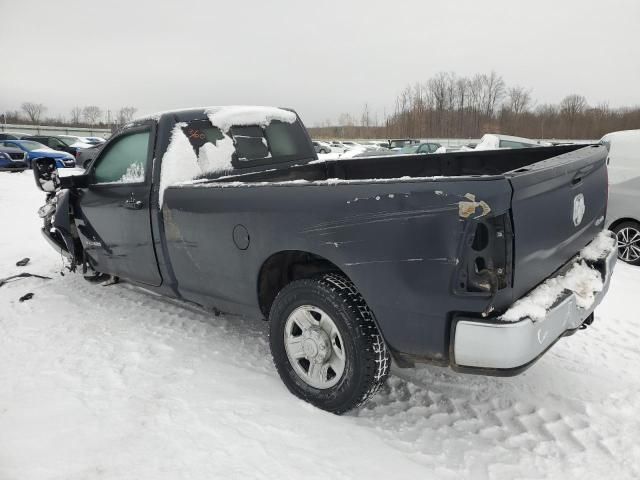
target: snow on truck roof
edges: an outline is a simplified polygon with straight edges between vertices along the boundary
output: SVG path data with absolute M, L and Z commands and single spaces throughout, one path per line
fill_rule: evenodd
M 259 125 L 266 128 L 273 120 L 289 123 L 294 123 L 297 119 L 296 113 L 287 110 L 274 107 L 250 106 L 227 106 L 225 107 L 206 107 L 199 109 L 205 113 L 213 126 L 219 128 L 224 137 L 214 143 L 206 142 L 197 154 L 182 129 L 188 125 L 184 123 L 176 123 L 173 129 L 169 145 L 163 157 L 160 181 L 159 204 L 163 205 L 165 189 L 176 183 L 188 181 L 207 173 L 233 171 L 232 156 L 235 150 L 234 143 L 229 133 L 230 128 L 234 126 L 242 126 Z
M 293 123 L 296 119 L 296 114 L 289 110 L 277 107 L 242 105 L 231 105 L 229 106 L 203 106 L 178 109 L 163 111 L 139 117 L 133 120 L 132 123 L 147 120 L 158 120 L 164 115 L 176 114 L 190 112 L 195 112 L 199 111 L 204 113 L 211 119 L 214 115 L 221 125 L 213 124 L 224 130 L 222 126 L 227 125 L 229 120 L 233 120 L 232 125 L 242 126 L 245 125 L 267 125 L 272 120 L 279 120 L 288 123 Z

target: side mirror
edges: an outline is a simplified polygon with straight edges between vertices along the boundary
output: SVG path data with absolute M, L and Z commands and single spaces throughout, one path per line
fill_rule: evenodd
M 59 186 L 63 189 L 84 188 L 88 188 L 90 181 L 90 174 L 81 174 L 79 175 L 70 175 L 60 176 L 58 179 Z
M 83 161 L 81 166 L 86 170 L 89 166 L 93 160 L 93 158 L 88 158 Z
M 57 182 L 57 178 L 56 161 L 51 158 L 39 158 L 32 161 L 32 165 L 36 186 L 41 190 L 47 192 L 53 192 L 56 190 Z

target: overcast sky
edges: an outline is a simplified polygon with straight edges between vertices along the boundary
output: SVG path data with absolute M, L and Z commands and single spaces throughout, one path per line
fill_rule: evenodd
M 409 83 L 422 82 L 439 71 L 452 71 L 462 75 L 497 71 L 508 85 L 528 86 L 538 103 L 557 102 L 568 93 L 584 94 L 591 105 L 608 100 L 611 106 L 640 105 L 640 0 L 468 1 L 441 0 L 357 1 L 252 0 L 238 1 L 142 1 L 0 0 L 0 36 L 4 60 L 0 69 L 0 111 L 18 109 L 24 100 L 45 103 L 48 116 L 67 115 L 72 106 L 94 104 L 112 111 L 129 104 L 138 108 L 138 114 L 197 105 L 258 104 L 294 107 L 309 126 L 337 117 L 342 112 L 360 113 L 365 102 L 382 118 L 384 109 L 391 110 L 396 95 Z

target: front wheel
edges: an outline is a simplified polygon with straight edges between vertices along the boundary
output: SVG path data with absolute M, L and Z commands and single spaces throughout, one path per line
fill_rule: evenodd
M 640 223 L 633 221 L 625 221 L 616 226 L 613 230 L 617 238 L 618 258 L 627 263 L 634 265 L 640 265 Z
M 297 280 L 286 286 L 276 297 L 270 312 L 270 346 L 275 365 L 282 380 L 293 394 L 319 408 L 338 414 L 348 411 L 364 403 L 379 389 L 389 372 L 390 357 L 383 340 L 374 322 L 372 313 L 353 284 L 342 275 L 330 273 L 313 279 Z

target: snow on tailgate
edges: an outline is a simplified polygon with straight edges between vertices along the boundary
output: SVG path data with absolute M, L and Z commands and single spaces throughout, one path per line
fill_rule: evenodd
M 503 321 L 512 322 L 528 317 L 533 321 L 542 321 L 546 316 L 548 310 L 566 290 L 576 293 L 576 302 L 579 307 L 586 309 L 592 306 L 595 299 L 595 294 L 603 290 L 603 281 L 600 273 L 581 259 L 594 261 L 604 257 L 615 247 L 615 240 L 607 231 L 603 231 L 587 246 L 580 253 L 580 260 L 573 265 L 567 273 L 547 280 L 528 294 L 514 303 L 499 319 Z

